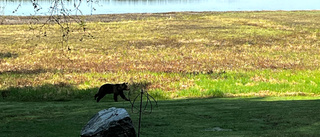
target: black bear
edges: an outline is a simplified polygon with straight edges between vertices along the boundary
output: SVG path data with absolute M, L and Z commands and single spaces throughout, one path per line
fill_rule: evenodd
M 113 96 L 115 102 L 119 101 L 117 99 L 118 95 L 120 95 L 124 100 L 129 101 L 130 101 L 130 100 L 126 98 L 123 92 L 123 90 L 129 90 L 129 88 L 127 84 L 128 83 L 124 83 L 122 84 L 105 84 L 100 87 L 98 92 L 99 93 L 95 94 L 95 101 L 96 99 L 98 103 L 106 94 L 114 94 L 114 98 Z

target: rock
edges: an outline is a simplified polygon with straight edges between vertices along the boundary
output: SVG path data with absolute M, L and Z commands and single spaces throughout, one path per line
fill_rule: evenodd
M 81 133 L 81 137 L 136 137 L 136 133 L 130 117 L 126 110 L 122 108 L 118 108 L 112 107 L 113 108 L 105 109 L 100 111 L 90 119 L 90 121 L 82 128 Z

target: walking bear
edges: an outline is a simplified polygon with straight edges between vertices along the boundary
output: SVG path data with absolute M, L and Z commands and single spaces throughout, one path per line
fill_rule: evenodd
M 98 103 L 106 94 L 114 94 L 114 98 L 113 96 L 115 102 L 119 101 L 117 99 L 118 95 L 122 96 L 120 97 L 127 101 L 131 101 L 130 100 L 126 98 L 123 92 L 123 90 L 129 90 L 128 83 L 124 83 L 122 84 L 105 84 L 100 87 L 97 94 L 95 94 L 95 99 Z

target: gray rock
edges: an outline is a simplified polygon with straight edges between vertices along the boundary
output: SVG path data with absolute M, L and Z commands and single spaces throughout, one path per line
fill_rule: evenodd
M 113 107 L 111 108 L 102 110 L 92 117 L 90 121 L 82 128 L 81 133 L 81 137 L 136 137 L 136 133 L 130 117 L 126 110 L 122 108 L 117 108 Z

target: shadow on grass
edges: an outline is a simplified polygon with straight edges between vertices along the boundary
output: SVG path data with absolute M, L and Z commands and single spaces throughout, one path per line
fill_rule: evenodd
M 3 100 L 12 101 L 69 101 L 73 99 L 83 99 L 91 97 L 92 100 L 94 98 L 93 97 L 98 88 L 84 89 L 79 89 L 75 87 L 72 85 L 65 83 L 59 83 L 57 84 L 47 84 L 35 87 L 30 86 L 22 87 L 10 87 L 4 90 L 0 90 Z
M 8 52 L 0 52 L 0 59 L 7 58 L 17 58 L 18 56 L 19 55 L 14 53 Z
M 86 89 L 80 89 L 73 85 L 66 83 L 61 82 L 57 84 L 46 84 L 39 86 L 34 87 L 30 86 L 22 87 L 10 87 L 4 90 L 0 90 L 1 96 L 3 100 L 8 101 L 69 101 L 77 99 L 88 100 L 93 100 L 94 96 L 97 92 L 99 88 L 99 87 L 90 88 Z M 129 97 L 128 98 L 132 99 L 136 97 L 140 92 L 141 89 L 145 89 L 152 83 L 144 82 L 141 82 L 137 83 L 133 83 L 129 84 L 130 89 L 129 91 L 125 91 L 125 95 Z M 158 92 L 156 92 L 151 95 L 153 96 L 157 99 L 165 99 L 168 97 Z M 101 100 L 108 100 L 113 102 L 113 95 L 108 94 Z M 119 99 L 120 102 L 123 99 Z

